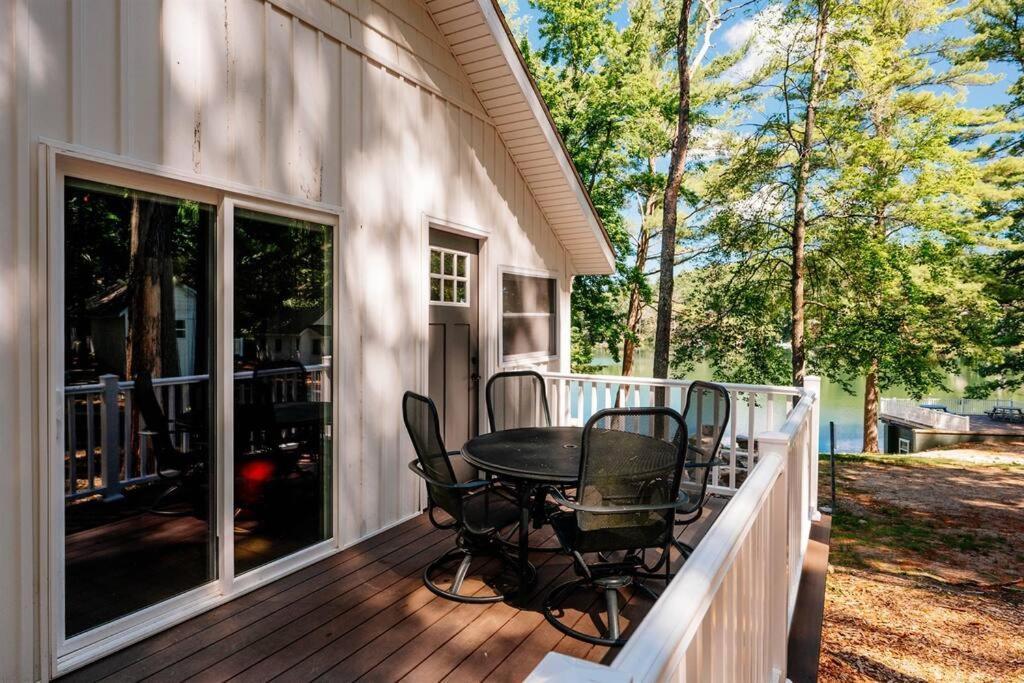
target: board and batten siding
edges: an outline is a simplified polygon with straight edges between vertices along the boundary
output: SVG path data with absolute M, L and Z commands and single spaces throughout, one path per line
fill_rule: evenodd
M 426 336 L 423 271 L 426 216 L 487 231 L 487 271 L 480 286 L 491 302 L 481 329 L 484 372 L 492 372 L 497 362 L 498 267 L 511 266 L 560 274 L 560 358 L 547 369 L 567 371 L 569 286 L 574 267 L 427 9 L 415 0 L 0 0 L 0 382 L 6 397 L 0 405 L 1 476 L 0 487 L 0 678 L 24 679 L 45 676 L 46 628 L 38 619 L 47 590 L 39 585 L 39 539 L 46 534 L 45 504 L 39 500 L 40 428 L 54 380 L 45 378 L 45 339 L 37 338 L 45 317 L 45 276 L 37 268 L 42 251 L 38 141 L 48 139 L 187 174 L 310 202 L 343 207 L 337 299 L 345 324 L 337 331 L 352 372 L 336 378 L 342 400 L 340 537 L 346 543 L 414 513 L 422 501 L 405 464 L 412 456 L 398 410 L 404 389 L 426 386 L 420 352 Z

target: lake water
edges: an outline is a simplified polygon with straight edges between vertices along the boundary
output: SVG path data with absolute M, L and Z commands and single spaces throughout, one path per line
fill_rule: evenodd
M 855 386 L 856 394 L 848 393 L 835 383 L 823 377 L 822 383 L 820 439 L 819 445 L 822 452 L 827 452 L 829 448 L 829 421 L 835 422 L 836 452 L 860 452 L 863 439 L 862 415 L 863 411 L 863 380 L 859 380 Z M 950 376 L 947 385 L 948 391 L 934 390 L 928 396 L 935 398 L 960 398 L 973 377 L 968 374 Z M 653 356 L 651 350 L 641 350 L 636 354 L 634 376 L 651 377 L 653 370 Z M 594 361 L 601 369 L 600 374 L 621 375 L 621 365 L 613 361 L 610 356 L 595 354 Z M 699 365 L 688 376 L 694 379 L 714 380 L 707 365 Z M 1001 392 L 989 398 L 1010 398 L 1024 402 L 1024 392 L 1011 393 Z M 884 393 L 886 397 L 906 398 L 906 392 L 891 390 Z

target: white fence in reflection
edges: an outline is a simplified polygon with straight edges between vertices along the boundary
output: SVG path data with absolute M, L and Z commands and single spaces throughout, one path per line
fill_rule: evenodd
M 98 384 L 66 386 L 63 391 L 64 415 L 64 455 L 65 461 L 64 492 L 67 499 L 99 495 L 109 498 L 117 497 L 125 486 L 155 478 L 157 474 L 149 438 L 132 431 L 134 381 L 122 381 L 115 375 L 102 375 Z M 189 433 L 175 431 L 178 422 L 194 407 L 204 408 L 209 405 L 209 374 L 152 379 L 154 392 L 168 420 L 175 445 L 183 450 L 190 449 Z M 330 357 L 324 357 L 324 363 L 307 366 L 309 398 L 315 401 L 330 400 Z M 282 378 L 275 381 L 273 402 L 287 401 L 297 396 L 300 383 L 304 381 L 292 367 L 260 372 L 261 376 L 296 374 L 293 379 Z M 234 373 L 235 400 L 237 404 L 251 403 L 253 398 L 252 371 Z M 146 426 L 139 416 L 138 432 L 144 431 Z

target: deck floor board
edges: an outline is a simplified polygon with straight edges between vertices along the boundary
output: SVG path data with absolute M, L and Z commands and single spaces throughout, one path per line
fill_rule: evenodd
M 521 681 L 550 650 L 598 661 L 610 661 L 617 649 L 591 645 L 565 636 L 547 623 L 539 609 L 547 589 L 575 577 L 568 556 L 535 552 L 531 557 L 538 570 L 537 584 L 523 606 L 510 602 L 476 604 L 456 603 L 436 596 L 422 585 L 422 569 L 452 543 L 452 532 L 435 530 L 422 515 L 63 677 L 67 681 L 255 681 L 441 681 Z M 578 628 L 597 633 L 595 615 L 602 602 L 596 593 L 565 614 Z M 705 534 L 725 502 L 713 498 L 703 519 L 676 535 L 693 543 Z M 627 634 L 651 607 L 648 599 L 625 594 L 622 609 Z M 531 533 L 531 544 L 556 544 L 549 526 Z M 487 590 L 482 582 L 469 580 L 467 590 Z

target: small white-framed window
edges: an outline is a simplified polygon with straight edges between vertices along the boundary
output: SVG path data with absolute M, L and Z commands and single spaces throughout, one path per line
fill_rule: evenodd
M 556 277 L 518 272 L 513 270 L 501 270 L 501 320 L 500 355 L 503 363 L 531 360 L 540 362 L 558 357 L 558 326 L 557 319 L 558 281 Z
M 430 301 L 432 305 L 470 306 L 470 254 L 455 250 L 432 246 L 430 250 Z

